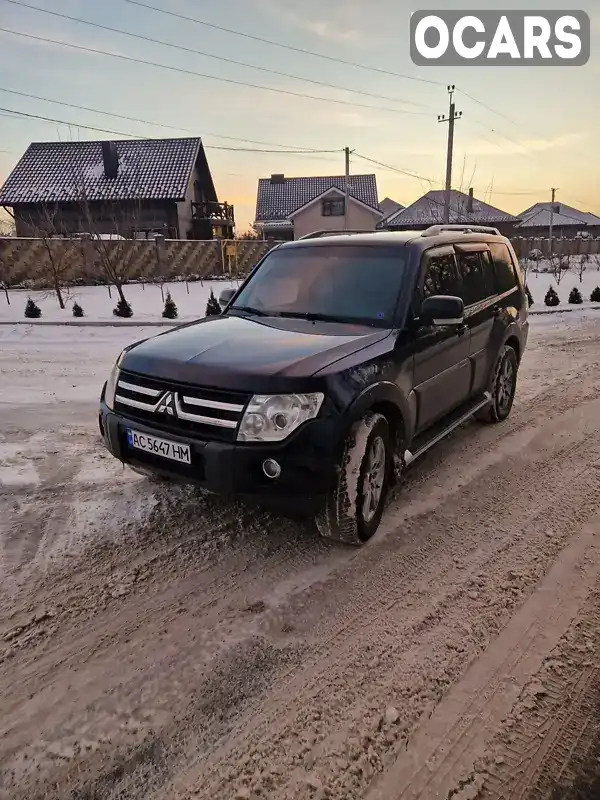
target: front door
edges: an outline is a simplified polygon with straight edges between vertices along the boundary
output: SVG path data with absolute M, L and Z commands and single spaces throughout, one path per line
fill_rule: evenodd
M 414 390 L 417 402 L 417 431 L 422 431 L 467 400 L 471 384 L 471 367 L 469 359 L 469 332 L 466 326 L 447 325 L 443 326 L 424 326 L 416 329 L 414 344 Z M 461 296 L 462 290 L 452 247 L 446 246 L 425 253 L 422 262 L 417 304 L 427 297 L 435 295 Z

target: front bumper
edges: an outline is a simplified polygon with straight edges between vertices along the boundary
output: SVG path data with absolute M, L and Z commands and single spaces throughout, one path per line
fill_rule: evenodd
M 102 400 L 99 415 L 99 428 L 106 447 L 117 459 L 138 469 L 181 483 L 196 484 L 213 493 L 250 498 L 276 505 L 310 512 L 322 502 L 331 484 L 334 474 L 335 456 L 331 425 L 324 420 L 315 420 L 307 423 L 283 442 L 270 444 L 248 444 L 207 441 L 153 427 L 111 411 Z M 190 446 L 191 462 L 189 466 L 129 447 L 126 434 L 127 428 Z M 281 466 L 281 474 L 276 480 L 270 479 L 263 472 L 262 464 L 266 458 L 274 458 Z

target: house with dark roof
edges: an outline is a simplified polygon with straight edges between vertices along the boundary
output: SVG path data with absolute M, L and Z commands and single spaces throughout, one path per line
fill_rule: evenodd
M 468 194 L 455 190 L 451 190 L 449 224 L 469 224 L 492 226 L 498 228 L 503 235 L 512 236 L 514 228 L 520 219 L 512 215 L 475 198 L 471 188 Z M 388 216 L 380 226 L 389 230 L 423 230 L 432 225 L 442 224 L 444 219 L 445 192 L 441 190 L 433 190 L 428 192 L 413 203 L 405 208 Z
M 269 178 L 259 179 L 254 228 L 265 237 L 288 240 L 297 239 L 316 230 L 374 230 L 383 216 L 378 203 L 376 178 L 375 174 L 363 175 L 350 175 L 349 180 L 349 195 L 347 211 L 345 205 L 346 176 L 320 177 L 286 177 L 282 174 L 274 174 Z
M 515 233 L 520 236 L 527 237 L 548 237 L 551 224 L 554 237 L 574 238 L 582 236 L 591 237 L 600 236 L 600 217 L 588 212 L 583 212 L 559 202 L 538 202 L 519 214 L 521 220 L 516 227 Z
M 201 138 L 148 139 L 147 140 L 56 142 L 32 143 L 28 148 L 0 190 L 0 206 L 12 209 L 18 236 L 37 236 L 41 232 L 63 236 L 84 233 L 95 235 L 121 235 L 127 238 L 139 238 L 158 233 L 173 239 L 212 239 L 215 234 L 232 239 L 234 226 L 234 208 L 219 202 Z
M 390 198 L 386 197 L 378 204 L 383 215 L 381 222 L 379 223 L 379 227 L 383 227 L 386 220 L 393 215 L 394 215 L 406 207 Z

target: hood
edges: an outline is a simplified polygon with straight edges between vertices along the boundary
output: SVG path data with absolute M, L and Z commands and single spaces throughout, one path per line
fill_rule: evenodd
M 126 353 L 121 366 L 125 370 L 166 380 L 210 387 L 251 391 L 266 391 L 266 387 L 278 386 L 274 391 L 286 391 L 285 384 L 309 377 L 330 364 L 380 341 L 390 334 L 388 330 L 361 326 L 281 318 L 261 319 L 233 316 L 216 316 L 172 330 L 141 342 Z

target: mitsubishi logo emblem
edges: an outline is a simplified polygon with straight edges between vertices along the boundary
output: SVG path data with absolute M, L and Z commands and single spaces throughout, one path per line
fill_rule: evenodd
M 166 414 L 172 416 L 177 416 L 176 411 L 174 394 L 169 391 L 162 397 L 160 401 L 157 409 L 158 413 Z

